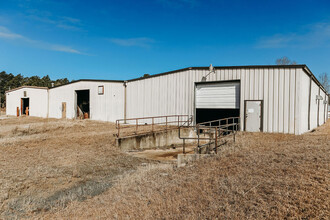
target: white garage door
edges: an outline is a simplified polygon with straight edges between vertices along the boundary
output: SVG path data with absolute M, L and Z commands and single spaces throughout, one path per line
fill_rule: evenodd
M 219 109 L 238 109 L 240 102 L 240 86 L 239 82 L 222 82 L 218 83 L 197 84 L 196 87 L 195 96 L 196 108 Z

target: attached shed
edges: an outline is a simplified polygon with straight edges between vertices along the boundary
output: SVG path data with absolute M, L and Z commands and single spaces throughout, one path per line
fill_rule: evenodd
M 124 114 L 124 92 L 123 81 L 97 80 L 80 80 L 61 86 L 49 89 L 49 117 L 54 118 L 67 118 L 72 119 L 78 116 L 80 111 L 88 114 L 84 115 L 93 120 L 108 121 L 114 122 L 116 119 L 124 117 L 123 112 Z

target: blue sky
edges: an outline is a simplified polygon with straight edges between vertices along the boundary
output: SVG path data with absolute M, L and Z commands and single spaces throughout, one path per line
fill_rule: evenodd
M 153 74 L 191 66 L 208 66 L 211 62 L 214 66 L 273 64 L 278 57 L 286 56 L 300 64 L 307 64 L 316 76 L 323 72 L 330 72 L 330 0 L 289 0 L 285 1 L 261 0 L 145 0 L 126 1 L 122 0 L 94 1 L 73 0 L 0 0 L 0 69 L 16 74 L 20 73 L 26 76 L 36 75 L 43 76 L 48 74 L 53 79 L 66 77 L 71 80 L 83 78 L 98 79 L 128 79 L 141 76 L 146 73 Z

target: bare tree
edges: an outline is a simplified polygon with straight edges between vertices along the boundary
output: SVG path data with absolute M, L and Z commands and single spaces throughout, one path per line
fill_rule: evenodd
M 320 82 L 328 93 L 330 92 L 329 78 L 327 73 L 325 72 L 321 74 L 320 73 L 320 78 L 319 76 Z
M 284 56 L 284 57 L 277 59 L 276 62 L 277 65 L 293 65 L 297 64 L 296 61 L 291 61 L 288 57 Z

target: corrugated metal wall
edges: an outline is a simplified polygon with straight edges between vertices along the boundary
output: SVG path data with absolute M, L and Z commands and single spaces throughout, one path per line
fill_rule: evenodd
M 48 90 L 46 89 L 32 88 L 22 88 L 6 93 L 6 114 L 16 116 L 17 112 L 17 107 L 21 108 L 21 98 L 29 98 L 29 114 L 30 116 L 41 117 L 47 117 L 47 110 L 48 94 Z M 24 97 L 24 91 L 26 91 L 26 97 Z
M 308 101 L 309 93 L 308 88 L 309 82 L 309 78 L 302 68 L 291 67 L 258 68 L 225 68 L 217 69 L 215 73 L 208 76 L 207 81 L 216 81 L 239 80 L 241 85 L 240 114 L 241 118 L 244 119 L 244 100 L 264 100 L 263 113 L 263 131 L 268 132 L 291 133 L 300 134 L 307 131 L 308 122 L 305 115 L 308 114 Z M 130 81 L 127 87 L 127 118 L 168 115 L 177 114 L 194 114 L 194 90 L 195 82 L 200 82 L 203 76 L 208 74 L 209 70 L 191 69 L 140 80 Z M 317 109 L 312 105 L 312 127 L 316 126 L 317 114 L 313 113 Z M 318 93 L 318 87 L 314 82 L 312 92 L 312 97 Z M 319 112 L 320 115 L 324 116 L 324 110 Z M 242 120 L 242 129 L 244 126 L 244 120 Z M 320 120 L 320 125 L 325 121 Z
M 82 81 L 62 86 L 55 88 L 49 90 L 49 117 L 56 118 L 62 118 L 62 102 L 66 102 L 67 110 L 66 114 L 67 118 L 74 118 L 76 115 L 76 96 L 75 90 L 90 90 L 90 117 L 92 120 L 109 121 L 113 122 L 117 119 L 124 117 L 124 90 L 123 83 L 102 82 Z M 104 94 L 99 96 L 98 92 L 98 86 L 104 86 Z
M 323 124 L 327 119 L 328 106 L 323 102 L 328 99 L 325 93 L 307 74 L 302 67 L 291 66 L 285 67 L 239 67 L 219 68 L 207 77 L 207 81 L 221 81 L 240 80 L 240 107 L 241 127 L 244 128 L 244 100 L 263 100 L 263 132 L 272 132 L 301 134 Z M 20 107 L 20 100 L 24 90 L 28 91 L 31 109 L 30 114 L 34 116 L 44 117 L 48 117 L 61 118 L 62 114 L 62 102 L 67 102 L 67 118 L 75 118 L 75 90 L 90 89 L 90 119 L 114 122 L 124 117 L 124 88 L 123 83 L 111 82 L 82 81 L 47 90 L 26 88 L 7 92 L 7 115 L 16 115 L 16 107 Z M 130 81 L 127 85 L 127 105 L 126 117 L 130 118 L 181 114 L 194 115 L 195 82 L 200 82 L 203 76 L 207 75 L 210 71 L 200 68 L 192 68 L 148 78 Z M 100 85 L 104 86 L 105 95 L 98 95 L 98 89 Z M 316 95 L 321 95 L 324 99 L 321 101 L 316 100 Z

